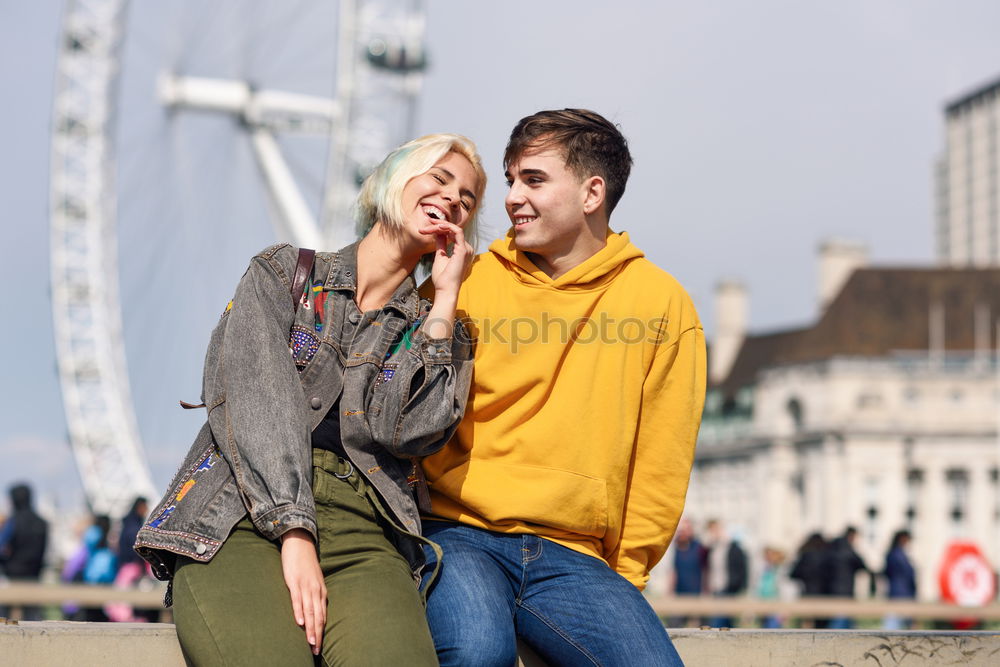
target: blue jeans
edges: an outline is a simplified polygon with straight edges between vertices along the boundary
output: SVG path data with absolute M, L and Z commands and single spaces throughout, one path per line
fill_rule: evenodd
M 639 590 L 601 561 L 534 535 L 506 535 L 449 522 L 426 521 L 423 533 L 442 547 L 444 554 L 440 576 L 428 597 L 427 616 L 442 667 L 514 666 L 517 658 L 516 640 L 520 637 L 549 665 L 575 665 L 670 666 L 683 664 L 661 622 Z M 429 548 L 425 548 L 429 562 L 436 558 Z

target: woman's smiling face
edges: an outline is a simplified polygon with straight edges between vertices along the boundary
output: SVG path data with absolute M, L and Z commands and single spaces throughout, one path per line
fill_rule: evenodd
M 434 245 L 433 236 L 421 236 L 417 230 L 432 226 L 443 220 L 462 227 L 470 220 L 478 204 L 475 194 L 478 184 L 478 176 L 471 162 L 463 155 L 453 151 L 448 153 L 429 170 L 411 179 L 402 190 L 402 208 L 405 216 L 404 227 L 430 245 Z

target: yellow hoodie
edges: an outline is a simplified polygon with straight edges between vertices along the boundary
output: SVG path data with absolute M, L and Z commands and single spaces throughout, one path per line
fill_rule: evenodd
M 690 298 L 676 280 L 644 258 L 625 233 L 609 233 L 606 247 L 554 281 L 514 248 L 511 236 L 498 240 L 475 261 L 459 297 L 458 310 L 476 340 L 473 383 L 466 413 L 453 439 L 438 453 L 423 460 L 435 517 L 505 533 L 532 533 L 603 560 L 642 590 L 651 567 L 660 559 L 672 537 L 683 508 L 705 393 L 705 348 L 703 330 Z

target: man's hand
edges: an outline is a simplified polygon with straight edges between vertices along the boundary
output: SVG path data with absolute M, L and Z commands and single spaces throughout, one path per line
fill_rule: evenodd
M 312 536 L 305 529 L 292 529 L 281 536 L 281 560 L 284 579 L 290 593 L 295 622 L 304 629 L 313 654 L 318 655 L 321 647 L 326 618 L 327 604 L 327 591 Z

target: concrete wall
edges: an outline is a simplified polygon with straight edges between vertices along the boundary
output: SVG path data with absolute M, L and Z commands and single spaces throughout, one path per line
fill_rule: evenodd
M 786 630 L 669 630 L 678 651 L 688 667 L 712 667 L 863 666 L 886 667 L 903 664 L 907 667 L 951 664 L 991 667 L 1000 663 L 1000 634 L 988 632 L 893 632 Z M 0 665 L 142 665 L 146 667 L 181 667 L 184 663 L 173 626 L 168 624 L 116 624 L 49 622 L 24 622 L 18 625 L 0 625 Z M 525 657 L 525 667 L 536 667 L 541 664 L 537 658 Z
M 884 667 L 899 665 L 907 667 L 958 665 L 990 667 L 1000 664 L 1000 634 L 981 632 L 896 632 L 785 630 L 741 630 L 721 631 L 679 630 L 670 632 L 676 647 L 688 667 L 714 666 L 719 667 L 787 667 L 851 666 Z
M 140 665 L 144 667 L 181 667 L 185 665 L 173 624 L 113 623 L 83 623 L 43 621 L 39 622 L 22 622 L 16 625 L 0 625 L 0 664 L 39 667 L 63 665 L 108 666 L 117 665 Z

